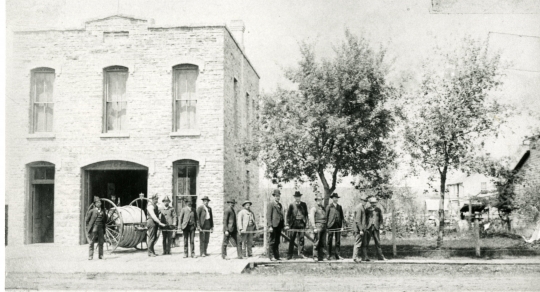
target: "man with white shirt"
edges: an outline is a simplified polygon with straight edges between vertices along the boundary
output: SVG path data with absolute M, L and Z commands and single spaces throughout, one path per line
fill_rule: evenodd
M 200 253 L 201 257 L 208 256 L 207 249 L 211 232 L 213 232 L 213 225 L 214 227 L 213 220 L 212 210 L 209 204 L 210 200 L 208 196 L 203 196 L 202 198 L 203 204 L 198 207 L 196 211 L 198 223 L 198 228 L 200 239 Z
M 240 238 L 239 244 L 241 245 L 242 257 L 245 253 L 247 257 L 252 257 L 253 233 L 257 228 L 255 221 L 255 217 L 254 213 L 250 209 L 253 202 L 246 201 L 241 205 L 245 208 L 239 212 L 237 216 L 238 217 L 237 221 Z

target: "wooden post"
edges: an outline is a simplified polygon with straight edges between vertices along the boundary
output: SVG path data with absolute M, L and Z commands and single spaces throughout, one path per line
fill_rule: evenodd
M 396 231 L 395 212 L 395 203 L 392 199 L 392 219 L 391 217 L 392 238 L 393 254 L 394 258 L 397 257 L 397 249 L 396 242 L 395 237 L 396 239 Z
M 481 256 L 480 246 L 480 242 L 479 229 L 480 231 L 479 222 L 480 224 L 479 216 L 479 212 L 475 212 L 475 225 L 474 223 L 475 231 L 475 248 L 476 256 L 479 257 Z
M 263 250 L 263 255 L 266 256 L 268 255 L 268 238 L 267 219 L 267 215 L 266 215 L 268 196 L 268 192 L 265 192 L 265 198 L 263 202 L 263 219 L 264 224 L 263 241 L 263 246 L 264 252 Z

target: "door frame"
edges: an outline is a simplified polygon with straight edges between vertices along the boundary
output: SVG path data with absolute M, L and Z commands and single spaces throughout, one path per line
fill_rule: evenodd
M 56 188 L 54 187 L 55 179 L 34 180 L 33 175 L 36 168 L 44 167 L 53 169 L 54 176 L 56 177 L 56 168 L 54 164 L 49 162 L 43 161 L 36 161 L 38 162 L 33 162 L 26 165 L 26 177 L 25 181 L 26 187 L 25 206 L 26 214 L 25 219 L 26 223 L 25 226 L 26 230 L 25 235 L 25 244 L 34 244 L 33 235 L 33 226 L 34 222 L 33 218 L 34 214 L 34 196 L 35 192 L 34 185 L 39 184 L 53 184 L 53 201 L 55 197 Z M 54 205 L 53 206 L 53 243 L 54 241 L 54 232 L 55 220 L 54 216 L 55 212 Z

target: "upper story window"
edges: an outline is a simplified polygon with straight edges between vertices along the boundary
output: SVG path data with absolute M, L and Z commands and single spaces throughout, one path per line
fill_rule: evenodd
M 54 106 L 53 91 L 55 76 L 55 70 L 50 68 L 38 68 L 31 71 L 31 102 L 32 120 L 31 131 L 32 133 L 41 132 L 52 132 L 53 128 L 53 110 Z
M 126 117 L 127 105 L 126 84 L 128 77 L 128 68 L 119 66 L 104 68 L 104 122 L 103 120 L 104 128 L 104 132 L 119 132 L 127 129 L 127 115 Z
M 173 66 L 173 98 L 174 102 L 173 109 L 173 115 L 174 119 L 173 124 L 173 131 L 189 129 L 197 129 L 197 102 L 196 85 L 199 72 L 198 66 L 187 64 Z

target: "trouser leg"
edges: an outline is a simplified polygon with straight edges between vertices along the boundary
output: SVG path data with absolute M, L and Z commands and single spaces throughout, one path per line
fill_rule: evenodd
M 297 237 L 298 235 L 298 255 L 301 255 L 304 251 L 305 233 L 303 232 L 298 232 Z
M 273 250 L 274 252 L 273 245 L 274 247 L 274 242 L 276 239 L 275 234 L 275 230 L 273 227 L 272 232 L 269 233 L 268 248 L 268 255 L 271 260 L 273 256 L 274 258 Z
M 94 232 L 90 234 L 89 248 L 89 257 L 93 257 L 94 251 L 94 245 L 96 242 L 97 237 L 97 233 L 95 232 Z
M 232 233 L 229 239 L 233 246 L 236 246 L 237 251 L 237 255 L 238 257 L 242 257 L 242 245 L 240 242 L 241 239 L 237 231 L 236 231 Z
M 295 240 L 298 232 L 292 231 L 290 232 L 289 233 L 290 239 L 289 244 L 287 257 L 292 257 L 294 249 Z
M 334 233 L 335 241 L 335 247 L 334 249 L 336 258 L 338 258 L 340 256 L 340 252 L 341 236 L 341 232 L 336 232 Z
M 147 239 L 148 253 L 151 254 L 155 254 L 154 247 L 155 243 L 157 239 L 157 235 L 158 227 L 156 224 L 149 224 L 148 229 L 147 235 Z
M 200 254 L 201 256 L 205 255 L 205 248 L 204 250 L 205 244 L 205 233 L 207 232 L 200 231 L 199 236 L 199 242 Z
M 229 235 L 224 234 L 222 246 L 222 257 L 226 257 L 227 255 L 227 246 L 229 241 L 230 233 L 229 234 Z
M 353 257 L 351 258 L 356 259 L 360 257 L 360 256 L 363 238 L 364 237 L 363 234 L 361 236 L 360 233 L 356 233 L 355 236 L 355 241 L 353 251 Z
M 191 233 L 189 227 L 186 228 L 181 231 L 183 231 L 184 249 L 184 257 L 187 257 L 189 254 L 189 245 L 190 237 Z
M 333 237 L 335 233 L 333 232 L 328 232 L 327 239 L 328 251 L 327 249 L 328 258 L 330 258 L 332 254 L 333 238 L 331 237 Z
M 105 230 L 101 229 L 97 231 L 98 237 L 98 252 L 100 259 L 103 255 L 103 251 L 104 239 L 104 231 Z
M 282 227 L 277 227 L 273 229 L 274 237 L 275 239 L 273 243 L 273 253 L 275 258 L 278 259 L 280 258 L 279 250 L 279 246 L 281 237 Z
M 382 249 L 380 245 L 380 234 L 379 230 L 373 230 L 373 235 L 372 235 L 374 240 L 375 246 L 376 246 L 378 259 L 383 259 L 384 257 L 382 251 Z
M 327 245 L 326 240 L 328 232 L 328 231 L 324 226 L 321 231 L 321 246 L 320 250 L 321 254 L 321 258 L 325 257 L 324 256 L 325 249 Z
M 195 227 L 190 227 L 189 234 L 190 244 L 191 256 L 195 256 L 195 248 L 194 243 L 195 231 Z
M 367 248 L 369 244 L 369 242 L 371 238 L 371 234 L 372 230 L 371 229 L 367 229 L 364 234 L 364 236 L 362 244 L 362 251 L 363 259 L 361 260 L 365 260 L 368 259 L 367 252 Z

